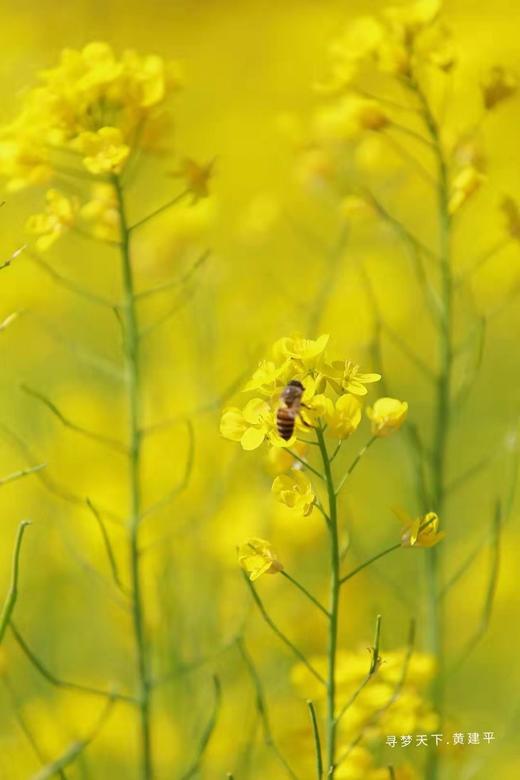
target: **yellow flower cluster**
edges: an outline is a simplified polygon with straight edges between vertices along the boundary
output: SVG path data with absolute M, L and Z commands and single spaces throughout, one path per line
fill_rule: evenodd
M 368 391 L 367 386 L 378 382 L 382 378 L 378 373 L 363 373 L 358 365 L 350 360 L 329 360 L 327 354 L 329 336 L 325 334 L 316 339 L 307 339 L 300 335 L 281 338 L 273 345 L 270 358 L 261 362 L 245 386 L 244 391 L 254 391 L 258 394 L 249 400 L 243 408 L 236 406 L 225 409 L 221 417 L 220 430 L 223 437 L 241 444 L 243 450 L 255 450 L 267 441 L 271 446 L 268 458 L 268 469 L 275 477 L 272 488 L 275 499 L 298 516 L 308 516 L 316 505 L 316 495 L 311 481 L 302 467 L 308 465 L 306 458 L 306 439 L 317 428 L 336 441 L 336 448 L 357 430 L 362 420 L 362 402 Z M 401 427 L 407 415 L 408 404 L 392 398 L 379 398 L 367 411 L 374 437 L 386 437 Z M 285 399 L 288 390 L 295 390 L 297 398 L 295 403 L 288 405 Z
M 430 655 L 419 652 L 412 652 L 407 663 L 407 651 L 402 649 L 381 653 L 381 662 L 377 671 L 362 689 L 342 715 L 339 725 L 339 736 L 345 747 L 362 734 L 369 741 L 387 734 L 407 734 L 435 731 L 439 720 L 424 695 L 436 669 L 434 658 Z M 349 702 L 365 681 L 368 673 L 369 659 L 365 648 L 358 652 L 344 651 L 338 652 L 337 667 L 337 694 L 339 711 L 341 712 L 341 702 Z M 299 694 L 314 701 L 319 705 L 324 695 L 322 687 L 304 664 L 297 664 L 292 671 L 292 681 Z M 321 674 L 326 674 L 326 656 L 310 658 L 311 665 Z M 403 674 L 405 669 L 404 681 L 398 696 L 394 694 Z
M 276 447 L 293 447 L 299 434 L 306 431 L 320 418 L 327 424 L 329 433 L 339 440 L 347 438 L 355 431 L 361 422 L 362 412 L 361 398 L 367 394 L 367 385 L 378 382 L 381 378 L 379 374 L 362 372 L 357 364 L 349 360 L 339 361 L 328 361 L 326 353 L 329 337 L 326 333 L 316 339 L 308 339 L 298 335 L 280 338 L 272 347 L 272 359 L 261 361 L 250 380 L 246 384 L 244 390 L 257 392 L 258 396 L 250 400 L 243 409 L 233 407 L 226 409 L 222 415 L 220 429 L 224 437 L 240 443 L 245 450 L 257 449 L 266 439 Z M 276 416 L 281 404 L 280 395 L 290 381 L 301 382 L 303 389 L 298 411 L 294 417 L 294 434 L 285 441 L 278 433 L 276 427 Z M 406 404 L 400 409 L 399 422 L 394 422 L 393 427 L 397 428 L 406 415 Z M 390 431 L 391 423 L 381 424 L 382 436 Z M 326 393 L 329 389 L 337 396 L 334 400 Z
M 0 134 L 0 172 L 8 178 L 8 187 L 12 190 L 48 181 L 71 161 L 80 160 L 88 172 L 96 174 L 120 173 L 132 150 L 139 146 L 148 148 L 158 146 L 161 139 L 157 131 L 158 126 L 164 127 L 165 101 L 179 85 L 178 68 L 155 55 L 141 56 L 133 51 L 126 51 L 119 58 L 108 44 L 94 41 L 80 50 L 64 49 L 58 66 L 39 73 L 39 83 L 25 94 L 20 113 Z

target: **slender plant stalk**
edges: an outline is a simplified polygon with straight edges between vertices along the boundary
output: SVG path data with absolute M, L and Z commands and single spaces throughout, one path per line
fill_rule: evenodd
M 430 136 L 437 165 L 437 205 L 439 240 L 439 256 L 441 280 L 441 313 L 438 330 L 439 368 L 437 377 L 434 426 L 432 449 L 432 497 L 434 510 L 442 516 L 445 503 L 446 465 L 448 436 L 450 423 L 453 355 L 453 323 L 454 281 L 451 246 L 452 220 L 449 209 L 449 186 L 448 169 L 439 129 L 428 100 L 418 83 L 414 81 L 412 86 L 419 100 L 422 115 Z M 441 546 L 435 546 L 429 550 L 426 556 L 427 598 L 428 617 L 427 622 L 427 636 L 428 650 L 437 658 L 438 670 L 433 686 L 432 695 L 434 708 L 441 714 L 443 703 L 443 679 L 444 669 L 442 628 L 443 624 L 441 603 L 438 597 L 441 580 Z M 426 774 L 427 780 L 436 780 L 439 776 L 439 763 L 437 751 L 431 751 Z
M 10 587 L 5 600 L 0 617 L 0 644 L 1 644 L 6 630 L 9 623 L 16 603 L 18 592 L 19 566 L 19 562 L 22 542 L 25 529 L 30 525 L 30 521 L 23 521 L 18 528 L 15 543 L 13 558 L 11 581 Z
M 117 197 L 120 220 L 123 293 L 122 309 L 125 331 L 125 354 L 128 394 L 129 414 L 129 476 L 131 499 L 129 523 L 129 534 L 133 625 L 136 650 L 139 693 L 141 760 L 141 780 L 151 780 L 153 776 L 150 711 L 152 689 L 150 675 L 142 590 L 139 545 L 139 527 L 141 515 L 141 477 L 140 472 L 142 440 L 140 407 L 141 384 L 138 313 L 135 296 L 133 271 L 131 256 L 131 237 L 127 217 L 122 185 L 118 177 L 114 177 L 113 182 Z
M 323 774 L 323 766 L 321 744 L 320 736 L 315 707 L 313 702 L 310 700 L 306 701 L 309 712 L 313 734 L 316 756 L 316 772 L 317 780 L 322 780 Z
M 322 459 L 328 498 L 328 527 L 330 538 L 330 562 L 331 566 L 330 583 L 328 654 L 327 670 L 326 717 L 326 760 L 325 769 L 327 778 L 333 779 L 335 775 L 336 741 L 337 732 L 336 709 L 336 663 L 338 632 L 340 593 L 341 584 L 340 577 L 340 555 L 337 513 L 337 491 L 335 487 L 330 460 L 322 428 L 318 427 L 316 431 Z

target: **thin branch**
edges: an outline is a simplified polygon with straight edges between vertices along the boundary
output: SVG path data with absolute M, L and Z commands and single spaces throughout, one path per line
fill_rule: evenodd
M 128 456 L 129 450 L 126 444 L 120 441 L 96 432 L 91 431 L 73 422 L 63 414 L 56 404 L 43 394 L 36 390 L 22 383 L 21 388 L 26 394 L 42 403 L 64 426 L 70 430 L 118 452 Z
M 386 322 L 382 322 L 382 326 L 387 335 L 408 359 L 415 366 L 429 379 L 435 379 L 435 374 L 431 367 L 418 355 L 414 351 L 399 334 Z
M 170 503 L 181 493 L 186 489 L 189 483 L 194 464 L 195 454 L 195 441 L 194 428 L 190 419 L 185 419 L 185 423 L 188 433 L 188 452 L 183 475 L 177 485 L 165 496 L 157 502 L 143 511 L 141 515 L 142 520 L 158 512 Z
M 30 525 L 30 521 L 22 521 L 18 527 L 15 542 L 12 565 L 11 581 L 7 595 L 0 616 L 0 646 L 1 644 L 7 627 L 11 619 L 17 599 L 18 595 L 19 563 L 22 543 L 25 530 Z
M 78 740 L 71 744 L 67 750 L 57 759 L 42 769 L 32 776 L 31 780 L 49 780 L 58 774 L 75 761 L 78 757 L 95 739 L 102 729 L 109 716 L 114 705 L 114 699 L 109 699 L 106 703 L 94 727 L 88 735 L 82 739 Z
M 317 780 L 322 780 L 323 774 L 323 763 L 321 745 L 318 723 L 314 704 L 311 700 L 307 700 L 306 702 L 309 712 L 311 723 L 316 755 L 316 772 Z
M 0 271 L 8 267 L 10 267 L 15 259 L 22 254 L 27 247 L 27 245 L 23 245 L 17 249 L 5 260 L 0 263 Z
M 502 517 L 502 509 L 500 501 L 497 501 L 493 518 L 492 527 L 490 568 L 487 587 L 482 612 L 479 624 L 474 634 L 467 643 L 458 660 L 455 664 L 451 672 L 458 670 L 460 666 L 464 663 L 488 630 L 490 624 L 494 603 L 498 580 L 500 561 L 500 544 Z
M 188 780 L 199 772 L 206 750 L 217 723 L 221 702 L 221 688 L 219 678 L 215 676 L 213 677 L 214 691 L 214 705 L 208 721 L 200 739 L 198 750 L 195 758 L 189 769 L 182 775 L 181 780 Z
M 38 743 L 24 717 L 21 712 L 18 700 L 12 685 L 5 673 L 2 676 L 2 680 L 9 694 L 17 723 L 20 729 L 26 738 L 32 748 L 34 753 L 38 760 L 42 765 L 46 764 L 48 759 L 40 748 Z M 62 780 L 67 780 L 65 772 L 61 769 L 56 775 Z
M 363 188 L 363 193 L 379 215 L 389 224 L 393 227 L 397 234 L 408 243 L 411 244 L 433 260 L 438 261 L 436 253 L 423 243 L 415 236 L 411 232 L 408 228 L 389 212 L 370 190 Z
M 317 680 L 324 685 L 326 684 L 324 679 L 321 675 L 310 663 L 304 654 L 286 636 L 271 619 L 263 603 L 254 586 L 250 581 L 248 577 L 244 574 L 244 578 L 249 588 L 254 601 L 266 623 L 276 635 L 290 650 Z
M 349 572 L 340 579 L 340 584 L 343 585 L 347 581 L 364 569 L 381 558 L 403 547 L 400 541 L 375 555 Z
M 496 457 L 496 453 L 491 454 L 486 456 L 460 474 L 445 486 L 445 492 L 451 494 L 455 492 L 465 485 L 470 480 L 488 466 Z
M 421 161 L 412 154 L 389 134 L 388 130 L 391 130 L 394 125 L 390 125 L 386 131 L 382 131 L 381 135 L 388 141 L 390 145 L 405 162 L 410 164 L 415 168 L 418 175 L 430 186 L 436 186 L 435 179 Z
M 117 587 L 124 596 L 128 596 L 129 592 L 125 587 L 121 580 L 118 565 L 109 535 L 101 514 L 88 496 L 85 500 L 86 505 L 94 517 L 98 525 L 106 552 L 113 579 Z
M 134 705 L 139 704 L 138 700 L 131 696 L 111 691 L 108 691 L 77 683 L 64 680 L 49 671 L 42 661 L 38 658 L 34 652 L 29 646 L 12 621 L 10 621 L 10 628 L 17 643 L 34 668 L 53 686 L 111 700 L 125 702 Z
M 460 286 L 469 278 L 470 278 L 489 262 L 493 258 L 508 246 L 509 246 L 512 240 L 510 236 L 507 236 L 500 239 L 492 246 L 486 250 L 465 269 L 461 273 L 459 277 L 456 281 L 456 285 Z
M 379 669 L 381 661 L 380 655 L 381 615 L 377 615 L 375 631 L 374 644 L 370 651 L 370 662 L 369 669 L 366 676 L 358 687 L 344 705 L 336 717 L 336 724 L 338 724 L 348 710 L 354 703 L 358 697 Z
M 336 487 L 335 494 L 338 495 L 347 480 L 355 469 L 358 464 L 362 458 L 368 450 L 377 439 L 377 436 L 372 436 L 362 449 L 358 453 Z
M 24 469 L 18 470 L 4 477 L 0 478 L 0 487 L 10 483 L 26 476 L 31 475 L 41 470 L 46 467 L 46 464 L 38 464 L 35 466 Z
M 352 741 L 347 748 L 336 762 L 336 767 L 343 763 L 357 745 L 362 739 L 367 730 L 392 706 L 399 697 L 405 683 L 411 658 L 413 653 L 415 642 L 415 620 L 411 619 L 407 647 L 400 676 L 391 695 L 385 704 L 373 713 L 363 728 L 357 738 Z
M 297 776 L 290 766 L 274 740 L 270 724 L 266 700 L 261 680 L 253 661 L 241 637 L 237 642 L 238 649 L 247 668 L 253 683 L 255 691 L 256 707 L 261 721 L 264 734 L 264 742 L 274 753 L 290 777 L 294 780 L 298 780 Z
M 396 780 L 396 776 L 395 771 L 392 765 L 389 765 L 388 768 L 389 776 L 389 780 Z
M 308 461 L 299 456 L 294 450 L 287 448 L 287 452 L 297 461 L 301 464 L 312 473 L 323 481 L 325 479 L 323 475 L 316 469 L 308 463 Z
M 283 570 L 279 573 L 283 576 L 289 581 L 298 589 L 328 618 L 330 618 L 330 614 L 326 608 L 300 583 L 294 578 L 287 572 L 287 571 Z
M 423 144 L 432 151 L 434 150 L 434 147 L 431 141 L 430 141 L 419 133 L 410 128 L 399 124 L 392 121 L 389 127 L 395 129 L 413 139 Z
M 192 419 L 200 415 L 213 412 L 220 409 L 242 386 L 245 379 L 248 378 L 251 372 L 248 367 L 247 371 L 241 372 L 222 392 L 209 402 L 205 403 L 185 414 L 152 424 L 142 429 L 141 433 L 146 436 L 161 432 L 167 429 L 180 424 L 185 423 L 186 419 Z
M 176 196 L 167 202 L 133 224 L 127 227 L 129 232 L 133 232 L 141 227 L 145 224 L 177 204 L 190 194 L 191 190 L 187 188 Z
M 33 312 L 27 312 L 45 332 L 48 337 L 65 349 L 76 359 L 78 359 L 108 377 L 115 380 L 120 383 L 124 382 L 126 378 L 123 372 L 116 364 L 100 355 L 88 352 L 84 349 L 83 345 L 66 337 L 62 331 L 57 331 L 52 324 L 40 315 Z
M 47 469 L 35 471 L 36 476 L 43 486 L 52 494 L 73 505 L 85 508 L 85 498 L 72 493 L 65 487 L 53 480 L 48 474 Z M 30 462 L 37 460 L 27 445 L 12 431 L 6 425 L 0 425 L 0 431 L 12 440 L 25 459 Z M 119 525 L 123 525 L 123 519 L 116 513 L 109 509 L 97 505 L 97 511 L 112 521 Z
M 95 293 L 91 292 L 67 277 L 58 272 L 38 255 L 32 252 L 27 252 L 27 256 L 57 284 L 80 297 L 94 304 L 108 308 L 113 309 L 117 304 Z
M 189 294 L 187 293 L 181 296 L 173 306 L 164 314 L 148 325 L 142 328 L 139 333 L 139 338 L 142 339 L 148 336 L 163 325 L 182 309 L 193 297 L 194 293 L 193 289 Z
M 178 278 L 159 283 L 152 287 L 137 293 L 134 296 L 135 300 L 141 301 L 149 297 L 169 290 L 173 288 L 185 285 L 191 278 L 206 262 L 210 255 L 210 251 L 206 250 L 185 273 Z

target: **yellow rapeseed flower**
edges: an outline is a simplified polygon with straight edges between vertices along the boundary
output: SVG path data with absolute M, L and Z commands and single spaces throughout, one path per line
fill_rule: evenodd
M 254 581 L 264 574 L 274 574 L 283 570 L 283 566 L 269 542 L 260 538 L 252 538 L 238 547 L 238 558 L 239 564 L 243 570 L 249 577 L 250 581 Z
M 291 509 L 297 514 L 308 516 L 312 511 L 315 499 L 311 482 L 305 474 L 298 470 L 292 470 L 290 473 L 277 476 L 273 482 L 272 490 L 278 501 L 284 504 Z
M 76 201 L 65 196 L 57 190 L 51 189 L 46 194 L 46 208 L 44 212 L 32 216 L 27 220 L 26 227 L 27 231 L 37 237 L 35 243 L 36 248 L 41 251 L 45 251 L 51 247 L 59 237 L 73 225 L 77 213 L 78 205 Z
M 79 134 L 74 143 L 74 148 L 82 154 L 85 168 L 94 175 L 120 173 L 130 153 L 130 148 L 124 141 L 121 129 L 113 127 L 103 127 L 95 132 L 84 132 Z
M 178 87 L 179 79 L 175 69 L 156 55 L 141 56 L 130 50 L 118 57 L 107 43 L 93 42 L 80 50 L 64 49 L 57 65 L 40 73 L 38 86 L 25 92 L 19 113 L 12 122 L 0 131 L 0 173 L 8 179 L 8 188 L 15 189 L 38 183 L 60 172 L 64 152 L 79 151 L 84 155 L 86 168 L 94 174 L 120 172 L 131 148 L 162 149 L 161 126 L 163 135 L 171 132 L 164 120 L 167 114 L 165 104 L 168 97 Z
M 408 41 L 424 29 L 435 22 L 442 8 L 442 0 L 417 0 L 404 6 L 392 7 L 385 10 L 385 15 L 396 30 L 401 31 L 404 38 Z
M 452 182 L 451 193 L 448 206 L 450 214 L 453 214 L 461 208 L 466 202 L 480 187 L 486 177 L 479 169 L 472 165 L 468 165 L 461 169 Z
M 276 360 L 286 361 L 288 359 L 295 362 L 304 369 L 314 369 L 319 365 L 322 359 L 330 337 L 328 334 L 324 334 L 314 340 L 305 338 L 298 334 L 288 337 L 283 337 L 274 344 L 273 350 L 273 354 Z
M 287 372 L 290 367 L 290 361 L 284 361 L 280 366 L 272 361 L 264 360 L 259 363 L 251 378 L 246 384 L 244 388 L 245 392 L 254 390 L 258 390 L 270 396 L 279 388 L 281 389 L 285 384 L 287 379 Z
M 259 447 L 273 428 L 271 411 L 269 406 L 263 399 L 253 398 L 246 405 L 243 410 L 236 407 L 229 408 L 224 411 L 221 419 L 220 430 L 222 436 L 233 441 L 240 442 L 244 450 L 253 450 Z
M 322 372 L 339 393 L 341 388 L 354 395 L 363 396 L 367 394 L 367 389 L 364 385 L 375 383 L 381 380 L 381 375 L 377 373 L 364 373 L 360 371 L 359 365 L 350 360 L 344 361 L 335 361 L 322 367 Z
M 328 432 L 333 436 L 341 440 L 349 437 L 358 427 L 360 423 L 362 415 L 362 405 L 359 399 L 355 396 L 351 394 L 344 394 L 339 397 L 331 414 L 327 416 Z
M 408 403 L 389 397 L 383 397 L 376 400 L 372 407 L 367 408 L 367 415 L 372 423 L 372 434 L 379 437 L 385 437 L 396 431 L 401 427 L 405 420 L 408 412 Z
M 333 104 L 321 109 L 315 116 L 315 131 L 319 140 L 337 142 L 355 140 L 363 133 L 369 131 L 379 132 L 389 125 L 391 121 L 387 113 L 377 101 L 362 97 L 356 94 L 347 94 Z
M 92 189 L 92 198 L 81 207 L 80 212 L 80 217 L 88 223 L 92 234 L 101 240 L 112 241 L 117 241 L 120 236 L 120 221 L 116 193 L 114 188 L 111 184 L 99 182 L 95 184 Z
M 393 511 L 403 525 L 401 533 L 402 545 L 405 547 L 432 547 L 444 538 L 445 533 L 438 530 L 439 524 L 439 519 L 436 513 L 430 512 L 421 517 L 414 518 L 398 508 Z

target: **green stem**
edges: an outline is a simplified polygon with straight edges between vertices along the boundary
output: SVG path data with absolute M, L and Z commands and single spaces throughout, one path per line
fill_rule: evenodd
M 327 610 L 306 588 L 299 582 L 284 570 L 283 569 L 280 573 L 305 595 L 326 617 L 329 617 L 329 614 Z
M 343 584 L 355 575 L 373 563 L 381 558 L 402 547 L 402 543 L 398 542 L 375 555 L 352 570 L 342 577 L 339 584 Z
M 337 514 L 337 491 L 335 487 L 330 460 L 322 427 L 317 427 L 316 432 L 322 458 L 328 497 L 328 513 L 329 521 L 331 574 L 330 579 L 329 626 L 328 647 L 326 713 L 326 777 L 333 780 L 335 772 L 337 726 L 336 715 L 336 663 L 340 593 L 340 556 Z
M 118 177 L 113 180 L 118 202 L 121 236 L 121 254 L 123 289 L 123 302 L 122 306 L 125 328 L 125 354 L 129 408 L 129 476 L 131 500 L 129 527 L 130 562 L 132 594 L 132 613 L 137 661 L 137 672 L 139 685 L 141 762 L 141 780 L 150 780 L 153 776 L 150 712 L 151 688 L 144 616 L 139 547 L 139 526 L 141 514 L 141 482 L 140 471 L 142 438 L 140 412 L 140 396 L 141 392 L 140 369 L 139 329 L 131 257 L 130 235 L 122 186 Z
M 11 618 L 16 602 L 18 594 L 19 561 L 22 542 L 25 529 L 30 525 L 30 521 L 23 521 L 19 526 L 17 532 L 14 549 L 11 580 L 11 584 L 0 615 L 0 644 L 1 644 L 6 630 Z
M 447 445 L 450 422 L 450 408 L 452 377 L 453 349 L 452 339 L 453 323 L 454 283 L 451 250 L 451 216 L 449 210 L 449 186 L 448 169 L 438 126 L 426 96 L 418 84 L 413 81 L 413 87 L 419 99 L 424 120 L 432 141 L 437 162 L 438 192 L 437 210 L 438 216 L 442 312 L 438 339 L 440 364 L 438 373 L 432 454 L 432 494 L 434 510 L 441 516 L 444 508 L 445 494 Z M 433 705 L 440 715 L 443 703 L 443 658 L 442 611 L 438 596 L 441 579 L 441 550 L 435 545 L 426 556 L 427 597 L 428 601 L 427 641 L 429 651 L 437 658 L 438 668 L 432 691 Z M 439 776 L 439 763 L 436 751 L 431 751 L 426 774 L 427 780 L 436 780 Z
M 358 453 L 354 459 L 344 475 L 340 481 L 335 491 L 335 497 L 339 494 L 345 483 L 352 473 L 362 458 L 368 450 L 378 437 L 373 435 L 367 443 Z
M 306 701 L 311 721 L 316 754 L 316 772 L 317 780 L 322 780 L 323 774 L 323 766 L 321 744 L 316 712 L 314 704 L 310 699 Z

